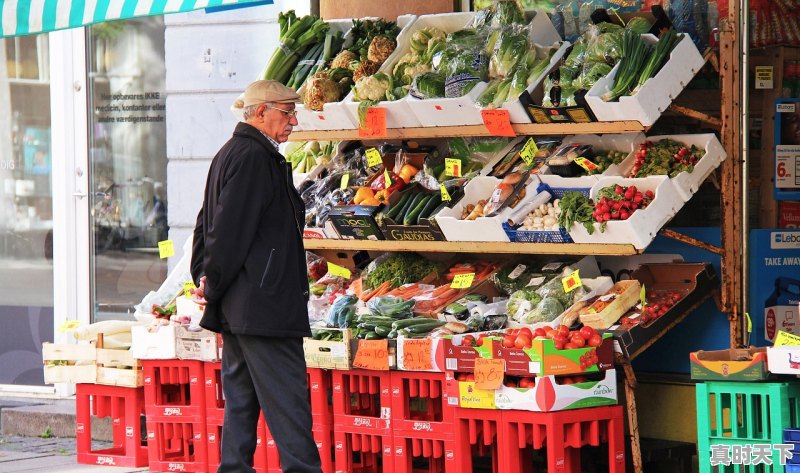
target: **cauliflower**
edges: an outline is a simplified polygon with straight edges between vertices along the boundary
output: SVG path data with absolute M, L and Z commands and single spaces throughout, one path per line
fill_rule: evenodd
M 356 55 L 352 52 L 348 50 L 344 50 L 337 54 L 334 58 L 331 63 L 330 68 L 338 68 L 347 69 L 350 67 L 350 63 L 358 59 L 357 58 Z
M 369 60 L 364 60 L 357 66 L 353 72 L 353 80 L 357 81 L 361 78 L 367 76 L 375 74 L 378 70 L 380 66 L 379 64 Z
M 312 110 L 318 111 L 322 111 L 324 103 L 339 101 L 341 92 L 338 84 L 329 78 L 325 77 L 313 77 L 306 85 L 306 90 L 303 99 L 304 105 Z
M 416 75 L 421 74 L 432 71 L 431 65 L 423 63 L 419 63 L 414 65 L 408 65 L 403 72 L 403 78 L 404 82 L 410 84 L 413 79 Z
M 387 92 L 392 89 L 392 81 L 390 77 L 384 73 L 377 73 L 373 75 L 360 78 L 355 84 L 354 94 L 357 101 L 380 101 L 385 99 Z
M 436 28 L 423 28 L 413 33 L 410 40 L 410 45 L 413 51 L 424 52 L 428 47 L 429 41 L 432 39 L 445 39 L 446 35 L 443 31 Z
M 396 41 L 388 37 L 379 35 L 374 37 L 370 43 L 368 48 L 367 59 L 381 65 L 396 48 Z

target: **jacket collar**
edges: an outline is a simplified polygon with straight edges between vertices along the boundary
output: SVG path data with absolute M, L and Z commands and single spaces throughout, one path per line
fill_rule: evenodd
M 261 144 L 281 163 L 285 163 L 285 159 L 265 136 L 257 129 L 251 125 L 245 122 L 238 122 L 234 131 L 234 136 L 242 136 L 254 139 Z

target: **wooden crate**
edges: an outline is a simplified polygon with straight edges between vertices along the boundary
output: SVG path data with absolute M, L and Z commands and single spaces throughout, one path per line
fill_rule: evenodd
M 97 350 L 94 344 L 63 344 L 43 343 L 42 355 L 44 367 L 44 384 L 65 383 L 95 383 L 97 379 Z
M 341 341 L 322 341 L 311 338 L 304 338 L 303 343 L 304 353 L 307 367 L 312 368 L 343 369 L 344 370 L 350 369 L 353 358 L 354 352 L 351 346 L 352 337 L 352 333 L 350 329 L 341 329 L 343 336 Z M 330 330 L 341 330 L 339 329 L 327 329 Z
M 142 366 L 139 360 L 134 358 L 130 350 L 108 349 L 97 349 L 97 384 L 128 387 L 138 387 L 143 386 L 143 373 Z
M 408 14 L 421 15 L 437 13 L 443 13 L 457 11 L 455 0 L 409 0 L 404 2 L 384 3 L 365 0 L 320 0 L 319 5 L 321 18 L 325 19 L 346 18 L 379 17 L 394 21 L 399 15 Z

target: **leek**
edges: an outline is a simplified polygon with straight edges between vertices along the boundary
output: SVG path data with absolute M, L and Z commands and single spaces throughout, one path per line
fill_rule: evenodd
M 600 97 L 606 102 L 615 100 L 621 96 L 628 94 L 639 76 L 639 72 L 643 64 L 647 62 L 648 58 L 652 53 L 652 48 L 644 42 L 639 34 L 630 30 L 626 30 L 623 36 L 623 56 L 619 63 L 613 86 L 611 90 L 604 94 Z
M 654 52 L 650 55 L 635 84 L 632 94 L 636 94 L 648 79 L 656 75 L 666 61 L 668 61 L 671 51 L 680 39 L 675 30 L 671 28 L 662 34 L 655 48 Z

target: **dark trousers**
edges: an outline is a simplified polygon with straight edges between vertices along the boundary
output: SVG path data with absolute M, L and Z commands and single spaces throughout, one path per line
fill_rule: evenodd
M 256 429 L 260 409 L 264 414 L 267 425 L 276 443 L 284 472 L 321 472 L 319 453 L 312 435 L 312 419 L 308 395 L 305 363 L 301 338 L 275 338 L 254 336 L 223 334 L 222 386 L 225 397 L 225 407 L 221 449 L 221 460 L 218 473 L 253 473 L 252 463 L 256 445 Z

